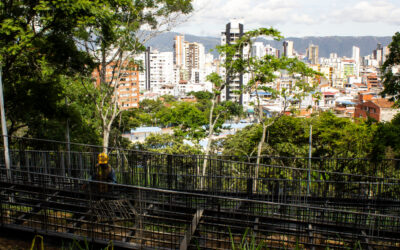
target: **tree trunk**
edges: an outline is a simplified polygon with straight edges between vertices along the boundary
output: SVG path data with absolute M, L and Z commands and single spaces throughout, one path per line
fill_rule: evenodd
M 253 192 L 256 193 L 257 191 L 257 181 L 259 173 L 260 161 L 260 159 L 262 151 L 262 147 L 265 141 L 266 135 L 267 125 L 266 127 L 265 122 L 262 122 L 263 128 L 261 140 L 259 142 L 257 150 L 257 156 L 255 172 L 254 176 L 253 187 Z
M 207 145 L 205 151 L 205 155 L 203 163 L 202 175 L 201 176 L 200 189 L 203 189 L 204 185 L 205 174 L 206 174 L 207 161 L 211 146 L 212 141 L 212 137 L 215 124 L 216 123 L 212 120 L 213 112 L 215 105 L 215 96 L 214 99 L 212 101 L 212 105 L 210 110 L 209 123 L 209 129 Z M 218 116 L 217 116 L 215 121 L 218 120 Z
M 204 185 L 205 173 L 206 175 L 207 162 L 209 155 L 211 147 L 212 139 L 212 133 L 210 128 L 210 132 L 207 138 L 208 139 L 205 151 L 205 158 L 204 158 L 202 171 L 200 189 L 203 189 Z
M 107 126 L 103 128 L 103 143 L 102 141 L 103 152 L 107 154 L 108 153 L 109 139 L 110 134 L 110 130 Z

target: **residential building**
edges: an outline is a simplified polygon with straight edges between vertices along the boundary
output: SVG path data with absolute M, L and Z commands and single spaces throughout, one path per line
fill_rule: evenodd
M 116 62 L 112 62 L 106 66 L 106 74 L 105 79 L 106 83 L 116 88 L 114 93 L 118 98 L 118 104 L 120 108 L 124 110 L 139 107 L 139 76 L 138 65 L 130 62 L 125 63 L 121 68 Z M 92 73 L 92 76 L 95 80 L 96 86 L 99 86 L 101 81 L 99 73 L 97 69 Z
M 147 54 L 148 60 L 145 59 L 147 53 L 143 53 L 135 57 L 135 61 L 146 61 L 146 67 L 144 71 L 140 75 L 140 80 L 141 88 L 150 91 L 154 91 L 160 89 L 164 89 L 164 85 L 169 86 L 174 83 L 174 77 L 173 56 L 173 52 L 159 52 L 156 50 L 152 50 Z
M 274 56 L 278 58 L 280 57 L 280 51 L 277 49 L 273 47 L 269 44 L 268 44 L 264 47 L 265 53 L 265 55 L 270 55 Z
M 192 71 L 196 69 L 198 73 L 200 69 L 204 69 L 205 59 L 205 50 L 203 45 L 199 43 L 193 42 L 195 43 L 190 43 L 186 42 L 185 45 L 185 69 L 187 70 L 188 74 L 188 79 L 192 79 Z
M 375 60 L 377 60 L 379 66 L 381 66 L 383 62 L 384 51 L 383 47 L 381 43 L 378 43 L 377 46 L 376 50 L 373 51 L 373 55 Z
M 349 76 L 353 76 L 358 75 L 357 66 L 355 61 L 353 60 L 342 60 L 342 65 L 344 66 L 340 67 L 343 69 L 343 78 L 347 78 Z
M 174 64 L 178 67 L 185 67 L 186 60 L 185 59 L 185 43 L 184 36 L 182 35 L 176 35 L 174 41 L 174 55 L 173 60 L 174 58 Z
M 311 64 L 319 64 L 319 49 L 318 45 L 316 45 L 310 44 L 307 50 L 307 54 L 308 60 L 309 60 Z
M 243 74 L 227 75 L 226 69 L 223 69 L 221 73 L 226 78 L 227 86 L 224 92 L 221 96 L 223 100 L 231 100 L 238 101 L 242 106 L 244 103 L 244 97 L 242 93 L 238 95 L 237 91 L 241 91 L 244 85 L 246 80 L 248 80 L 248 76 L 244 76 Z M 226 26 L 225 30 L 221 34 L 221 45 L 229 44 L 233 44 L 237 40 L 243 36 L 244 32 L 244 26 L 242 20 L 236 19 L 232 19 Z M 249 47 L 244 47 L 242 54 L 237 56 L 242 56 L 246 57 L 249 52 Z M 221 61 L 225 60 L 222 56 Z
M 293 41 L 284 41 L 283 44 L 283 56 L 288 57 L 293 57 L 294 55 Z
M 355 109 L 354 118 L 364 118 L 362 119 L 372 118 L 379 122 L 386 122 L 391 121 L 396 114 L 400 111 L 397 109 L 392 108 L 392 107 L 394 103 L 387 100 L 387 99 L 380 98 L 378 99 L 372 99 L 369 101 L 362 103 L 358 104 Z
M 149 127 L 137 127 L 139 128 L 132 129 L 128 132 L 122 134 L 122 137 L 128 139 L 132 142 L 139 142 L 143 143 L 146 139 L 147 137 L 158 134 L 172 134 L 173 132 L 171 128 L 150 127 Z
M 360 49 L 359 47 L 353 46 L 352 49 L 352 58 L 355 62 L 355 63 L 359 65 L 360 63 Z
M 252 57 L 260 58 L 264 57 L 267 53 L 267 49 L 262 42 L 255 42 L 252 47 L 251 52 Z

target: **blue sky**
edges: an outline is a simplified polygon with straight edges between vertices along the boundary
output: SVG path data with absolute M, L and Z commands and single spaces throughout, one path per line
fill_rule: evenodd
M 246 30 L 261 27 L 273 27 L 281 31 L 285 37 L 292 36 L 298 37 L 311 36 L 330 36 L 334 35 L 349 36 L 363 36 L 367 35 L 382 36 L 392 36 L 396 31 L 400 31 L 400 0 L 194 0 L 195 11 L 187 20 L 173 29 L 173 31 L 204 36 L 219 36 L 225 25 L 230 19 L 235 18 L 243 19 Z

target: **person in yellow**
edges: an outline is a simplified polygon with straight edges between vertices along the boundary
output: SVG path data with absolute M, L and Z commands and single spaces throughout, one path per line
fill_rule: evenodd
M 105 153 L 100 153 L 98 156 L 98 163 L 96 166 L 95 173 L 92 175 L 91 180 L 106 182 L 117 183 L 116 178 L 115 172 L 112 168 L 108 163 L 108 155 Z M 109 189 L 109 185 L 105 184 L 98 184 L 98 191 L 101 192 L 106 192 L 110 191 Z

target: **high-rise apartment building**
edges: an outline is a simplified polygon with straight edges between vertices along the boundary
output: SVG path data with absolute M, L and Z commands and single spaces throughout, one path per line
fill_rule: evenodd
M 353 46 L 352 49 L 352 59 L 354 59 L 357 65 L 358 64 L 360 63 L 360 48 L 355 46 Z
M 318 45 L 316 45 L 310 44 L 307 50 L 307 54 L 308 60 L 309 60 L 311 64 L 319 64 L 319 49 Z
M 246 80 L 248 81 L 248 76 L 244 76 L 243 74 L 238 74 L 232 75 L 227 73 L 225 69 L 221 72 L 226 78 L 227 85 L 226 90 L 224 94 L 222 94 L 222 98 L 228 100 L 234 100 L 238 101 L 243 106 L 243 94 L 238 94 L 237 91 L 241 91 Z M 236 40 L 242 37 L 244 33 L 244 28 L 243 21 L 238 19 L 234 19 L 229 22 L 231 23 L 226 24 L 225 30 L 221 34 L 221 45 L 230 44 L 234 44 Z M 250 49 L 245 47 L 243 50 L 242 55 L 237 56 L 246 56 L 250 53 Z M 221 58 L 221 62 L 225 60 L 224 58 Z
M 152 50 L 147 54 L 143 53 L 135 57 L 136 61 L 146 62 L 146 68 L 145 70 L 141 72 L 140 77 L 140 82 L 141 88 L 145 88 L 148 90 L 152 90 L 159 89 L 165 85 L 171 85 L 174 81 L 173 56 L 173 52 L 159 52 L 156 50 Z M 149 85 L 149 89 L 146 88 L 147 83 Z M 146 56 L 148 57 L 148 61 L 145 60 Z
M 288 57 L 292 57 L 294 56 L 293 41 L 284 41 L 283 44 L 283 56 Z
M 138 66 L 135 64 L 130 62 L 124 63 L 122 67 L 115 62 L 112 62 L 106 66 L 106 72 L 105 79 L 106 83 L 112 85 L 110 86 L 115 86 L 115 94 L 118 98 L 118 104 L 120 108 L 124 110 L 139 107 L 139 75 Z M 92 73 L 92 77 L 96 80 L 96 86 L 100 86 L 100 75 L 97 69 Z
M 175 37 L 174 48 L 174 64 L 176 75 L 176 82 L 185 81 L 191 81 L 195 80 L 199 81 L 200 76 L 198 75 L 202 72 L 205 62 L 205 49 L 203 45 L 195 42 L 191 43 L 184 40 L 184 36 L 179 35 Z
M 186 43 L 185 54 L 185 58 L 186 68 L 188 72 L 188 79 L 192 79 L 194 69 L 197 73 L 202 67 L 203 69 L 205 62 L 205 50 L 203 45 L 199 43 L 193 42 L 195 43 Z
M 273 47 L 269 44 L 267 44 L 264 49 L 265 49 L 265 51 L 266 55 L 270 55 L 274 56 L 278 58 L 280 57 L 280 51 L 277 49 Z
M 380 43 L 377 44 L 377 48 L 378 49 L 374 50 L 373 55 L 375 60 L 377 60 L 378 64 L 381 66 L 383 63 L 384 50 L 382 44 Z
M 383 49 L 383 62 L 385 62 L 388 57 L 390 53 L 390 48 L 387 46 L 386 45 Z
M 254 42 L 251 49 L 251 56 L 253 57 L 260 58 L 265 56 L 267 51 L 266 52 L 266 48 L 262 42 Z
M 173 61 L 176 66 L 179 67 L 184 67 L 185 65 L 185 45 L 184 36 L 182 35 L 176 35 L 174 41 L 174 58 L 173 56 L 174 61 Z

